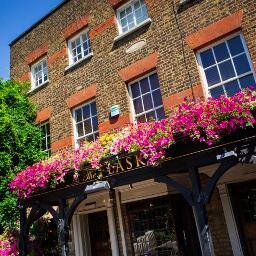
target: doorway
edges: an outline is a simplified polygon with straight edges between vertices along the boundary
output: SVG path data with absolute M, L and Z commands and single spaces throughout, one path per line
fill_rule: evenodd
M 99 212 L 90 213 L 87 215 L 88 221 L 88 229 L 90 242 L 90 246 L 91 256 L 112 256 L 111 247 L 110 237 L 109 232 L 108 221 L 107 212 L 105 211 L 101 211 Z
M 235 218 L 237 225 L 241 243 L 243 249 L 244 255 L 251 256 L 256 256 L 256 180 L 253 181 L 234 184 L 229 185 L 229 191 L 232 205 Z
M 201 256 L 201 251 L 192 209 L 183 198 L 181 195 L 170 195 L 161 198 L 149 199 L 134 203 L 127 204 L 127 212 L 129 221 L 130 239 L 132 243 L 133 253 L 134 256 Z

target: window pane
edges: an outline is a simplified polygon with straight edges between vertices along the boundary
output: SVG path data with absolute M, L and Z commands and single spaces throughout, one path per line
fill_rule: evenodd
M 143 96 L 144 110 L 145 111 L 149 110 L 153 108 L 153 102 L 152 104 L 151 94 L 149 93 Z
M 219 62 L 228 58 L 229 58 L 229 54 L 225 43 L 222 43 L 218 45 L 214 47 L 213 47 L 215 55 L 217 62 Z
M 136 83 L 135 83 L 132 85 L 131 86 L 132 97 L 135 98 L 139 96 L 140 95 L 140 91 L 138 82 Z
M 142 15 L 144 19 L 144 20 L 148 18 L 147 9 L 145 3 L 144 4 L 142 7 Z
M 157 115 L 157 119 L 160 120 L 165 118 L 165 114 L 163 106 L 162 108 L 157 109 L 156 111 Z
M 87 33 L 83 34 L 82 35 L 82 41 L 85 42 L 88 38 Z
M 234 63 L 237 73 L 237 75 L 241 75 L 242 74 L 250 71 L 251 70 L 246 54 L 243 54 L 238 56 L 233 59 Z
M 76 120 L 76 122 L 78 122 L 82 120 L 82 110 L 81 109 L 77 109 L 75 112 Z
M 157 120 L 156 119 L 155 111 L 153 111 L 148 113 L 147 112 L 146 117 L 147 121 Z
M 210 49 L 208 50 L 207 50 L 201 53 L 200 54 L 201 59 L 203 67 L 205 68 L 210 66 L 214 64 L 215 64 L 215 62 L 213 54 L 211 49 Z
M 205 71 L 206 78 L 208 83 L 208 87 L 209 86 L 219 83 L 221 81 L 218 73 L 217 67 L 215 66 L 216 67 L 212 67 L 206 70 Z
M 135 16 L 137 20 L 142 18 L 142 10 L 140 9 L 136 10 L 135 11 Z
M 83 123 L 79 123 L 78 125 L 77 123 L 77 129 L 78 137 L 80 137 L 84 135 L 83 127 Z
M 42 136 L 45 136 L 46 134 L 46 129 L 45 125 L 41 125 L 41 130 Z
M 148 78 L 145 78 L 140 81 L 141 90 L 142 94 L 144 94 L 150 91 L 149 85 Z
M 219 68 L 222 79 L 222 80 L 226 80 L 235 76 L 235 74 L 233 66 L 231 60 L 229 60 L 224 62 L 220 64 L 219 63 Z
M 155 108 L 156 107 L 163 105 L 161 93 L 159 88 L 158 90 L 156 90 L 153 92 L 152 93 L 154 104 Z
M 90 135 L 86 137 L 86 141 L 90 142 L 93 141 L 94 141 L 94 136 L 92 135 L 94 134 Z
M 91 119 L 86 120 L 84 122 L 84 126 L 85 134 L 91 133 L 92 132 Z
M 159 81 L 157 75 L 158 74 L 153 74 L 149 76 L 150 81 L 151 89 L 152 90 L 159 88 Z
M 217 86 L 219 87 L 216 87 L 210 90 L 211 97 L 216 98 L 217 98 L 222 95 L 224 95 L 224 91 L 222 86 Z
M 75 41 L 74 41 L 72 42 L 71 43 L 71 48 L 74 49 L 76 45 L 75 46 Z
M 83 107 L 83 119 L 86 119 L 90 117 L 90 109 L 89 105 L 87 105 Z
M 77 53 L 78 55 L 81 54 L 81 45 L 77 47 Z
M 47 149 L 49 150 L 51 148 L 50 137 L 49 135 L 47 138 Z
M 228 43 L 229 48 L 232 56 L 236 55 L 242 52 L 244 52 L 244 49 L 240 36 L 238 36 L 236 37 L 231 39 L 227 41 Z
M 98 129 L 98 120 L 97 116 L 96 116 L 92 118 L 93 130 L 93 131 L 97 131 Z
M 50 126 L 48 122 L 45 126 L 46 128 L 46 134 L 50 134 Z
M 128 24 L 126 17 L 125 19 L 121 19 L 121 26 L 123 27 L 127 26 L 127 22 Z
M 83 44 L 84 51 L 86 51 L 87 50 L 89 46 L 88 45 L 88 41 L 85 41 Z
M 125 15 L 125 10 L 124 10 L 120 12 L 120 17 L 121 19 L 125 17 L 126 13 Z
M 96 102 L 93 102 L 89 105 L 91 105 L 91 114 L 92 116 L 97 115 Z
M 136 10 L 140 8 L 140 1 L 136 1 L 134 4 L 134 9 Z
M 131 86 L 132 96 L 136 95 L 136 98 L 133 97 L 134 108 L 136 116 L 137 121 L 141 122 L 146 121 L 149 117 L 158 118 L 155 113 L 158 113 L 159 117 L 159 118 L 163 118 L 164 114 L 163 108 L 157 112 L 156 108 L 160 108 L 163 104 L 160 90 L 159 85 L 157 74 L 153 74 L 143 79 L 142 79 L 138 82 L 137 82 L 132 85 Z
M 256 85 L 253 75 L 248 75 L 244 77 L 239 79 L 240 83 L 242 88 L 246 88 L 251 85 L 255 86 Z
M 231 96 L 238 92 L 239 91 L 240 91 L 239 85 L 237 80 L 233 80 L 235 81 L 232 81 L 228 83 L 224 84 L 225 90 L 226 90 L 227 96 Z
M 130 6 L 126 8 L 126 15 L 128 15 L 132 13 L 132 7 Z
M 136 114 L 138 114 L 142 112 L 143 112 L 143 110 L 141 98 L 138 98 L 133 100 L 134 106 L 134 107 Z
M 134 19 L 132 14 L 131 14 L 127 16 L 127 20 L 129 25 L 129 27 L 133 27 L 135 24 L 134 23 Z

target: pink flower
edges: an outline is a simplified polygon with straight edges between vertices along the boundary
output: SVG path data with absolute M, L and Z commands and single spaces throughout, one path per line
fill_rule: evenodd
M 99 139 L 94 142 L 86 143 L 77 150 L 67 149 L 57 155 L 28 167 L 24 170 L 16 175 L 10 184 L 10 188 L 20 197 L 27 197 L 43 189 L 50 187 L 55 187 L 65 181 L 65 175 L 73 171 L 75 180 L 81 175 L 81 170 L 86 164 L 90 164 L 93 169 L 98 170 L 102 168 L 101 162 L 105 157 L 122 153 L 126 153 L 137 152 L 139 157 L 145 161 L 150 166 L 158 165 L 166 156 L 166 150 L 170 147 L 175 144 L 174 133 L 181 133 L 182 135 L 210 146 L 217 142 L 226 135 L 233 133 L 239 129 L 244 129 L 255 124 L 256 121 L 252 114 L 251 109 L 255 108 L 256 97 L 254 92 L 248 90 L 243 92 L 239 92 L 231 97 L 222 96 L 217 99 L 210 98 L 204 101 L 200 100 L 192 101 L 186 100 L 178 106 L 176 112 L 171 116 L 162 120 L 136 124 L 132 124 L 120 130 L 117 130 L 111 133 L 106 141 Z

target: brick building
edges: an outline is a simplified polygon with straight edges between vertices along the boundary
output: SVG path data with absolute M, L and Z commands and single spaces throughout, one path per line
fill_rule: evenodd
M 136 120 L 146 121 L 152 118 L 160 119 L 169 114 L 172 109 L 186 97 L 217 97 L 222 94 L 231 95 L 250 84 L 255 84 L 256 52 L 256 38 L 255 34 L 256 4 L 255 0 L 173 0 L 133 0 L 129 1 L 117 0 L 69 0 L 62 3 L 11 43 L 11 78 L 20 81 L 31 81 L 30 99 L 38 106 L 37 122 L 41 125 L 45 135 L 45 149 L 54 153 L 68 146 L 77 147 L 82 140 L 94 140 L 98 135 Z M 101 192 L 90 195 L 78 208 L 73 216 L 72 237 L 70 241 L 72 252 L 79 255 L 201 255 L 200 245 L 197 235 L 197 225 L 193 217 L 193 211 L 173 187 L 148 180 L 133 184 L 121 186 L 110 192 Z M 219 180 L 211 201 L 207 208 L 213 255 L 220 256 L 256 255 L 256 174 L 252 166 L 238 165 Z M 200 169 L 202 179 L 211 176 L 216 165 L 210 165 Z M 184 183 L 188 182 L 185 175 L 178 175 L 177 179 Z M 119 114 L 111 117 L 111 106 Z

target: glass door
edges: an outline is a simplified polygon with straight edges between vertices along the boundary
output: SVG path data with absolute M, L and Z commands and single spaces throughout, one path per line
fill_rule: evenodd
M 196 228 L 191 207 L 186 203 L 182 196 L 178 195 L 172 195 L 164 197 L 144 200 L 136 203 L 127 204 L 127 211 L 129 219 L 130 233 L 134 255 L 137 256 L 200 256 L 201 254 L 200 245 L 198 240 Z
M 97 212 L 88 214 L 88 215 L 89 237 L 91 250 L 91 256 L 112 256 L 110 239 L 108 223 L 107 212 L 105 211 L 100 211 L 102 212 Z
M 256 256 L 256 180 L 247 182 L 229 185 L 229 189 L 233 210 L 238 228 L 239 233 L 242 246 L 243 247 L 244 255 L 251 256 Z

